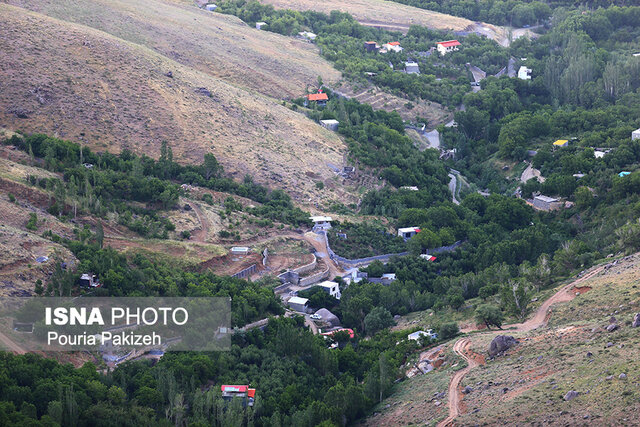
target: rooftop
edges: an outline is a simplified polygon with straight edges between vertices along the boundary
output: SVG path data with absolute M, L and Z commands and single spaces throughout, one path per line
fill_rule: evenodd
M 561 146 L 569 142 L 565 139 L 559 139 L 552 144 L 555 146 Z
M 407 227 L 403 228 L 399 228 L 398 231 L 399 232 L 403 233 L 414 232 L 419 232 L 420 230 L 420 228 L 416 227 Z
M 449 47 L 458 46 L 462 44 L 457 40 L 450 40 L 448 41 L 444 41 L 436 43 L 445 47 Z
M 308 94 L 307 97 L 309 101 L 324 101 L 328 100 L 328 97 L 326 93 L 318 93 L 314 94 Z
M 388 44 L 392 46 L 399 46 L 400 44 L 401 43 L 396 41 L 394 42 L 389 42 Z
M 294 296 L 290 298 L 288 302 L 290 304 L 297 304 L 304 305 L 308 303 L 308 299 L 295 296 Z
M 542 195 L 537 195 L 539 196 L 535 196 L 535 199 L 545 202 L 549 203 L 556 202 L 559 200 L 556 198 L 551 197 Z
M 313 222 L 328 222 L 332 221 L 332 217 L 326 216 L 312 216 L 308 218 Z

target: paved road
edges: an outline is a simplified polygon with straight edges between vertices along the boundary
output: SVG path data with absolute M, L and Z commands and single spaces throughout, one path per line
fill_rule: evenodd
M 475 82 L 479 82 L 485 78 L 486 78 L 486 72 L 477 67 L 478 66 L 469 65 L 469 69 L 471 72 Z
M 449 173 L 448 175 L 451 179 L 449 183 L 449 190 L 451 191 L 452 197 L 452 202 L 455 204 L 459 206 L 460 202 L 457 197 L 457 190 L 456 192 L 457 184 L 457 179 L 455 174 Z

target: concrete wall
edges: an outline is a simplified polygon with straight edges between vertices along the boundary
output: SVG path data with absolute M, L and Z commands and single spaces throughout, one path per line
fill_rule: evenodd
M 317 264 L 317 258 L 313 253 L 313 261 L 310 263 L 294 269 L 292 270 L 300 275 L 302 275 L 309 272 L 314 270 L 316 268 Z
M 328 268 L 324 271 L 322 271 L 313 275 L 303 278 L 299 281 L 299 286 L 304 287 L 304 286 L 308 286 L 319 282 L 329 277 L 329 270 Z

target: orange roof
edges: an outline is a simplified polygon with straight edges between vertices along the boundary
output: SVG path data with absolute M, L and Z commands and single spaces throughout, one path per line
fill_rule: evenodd
M 324 101 L 328 100 L 328 97 L 326 93 L 317 93 L 315 94 L 311 94 L 307 95 L 308 100 L 311 101 Z
M 400 42 L 396 42 L 398 41 L 394 42 L 390 42 L 387 44 L 394 46 L 399 46 L 400 44 Z
M 458 46 L 462 44 L 457 40 L 451 40 L 449 41 L 438 42 L 437 44 L 446 47 Z
M 248 389 L 248 394 L 247 392 L 248 397 L 252 398 L 256 397 L 255 396 L 256 389 Z

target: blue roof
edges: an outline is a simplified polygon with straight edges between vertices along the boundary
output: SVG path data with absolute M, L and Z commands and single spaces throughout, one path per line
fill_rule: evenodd
M 632 173 L 627 171 L 623 171 L 618 174 L 620 176 L 618 177 L 623 177 L 631 174 Z

